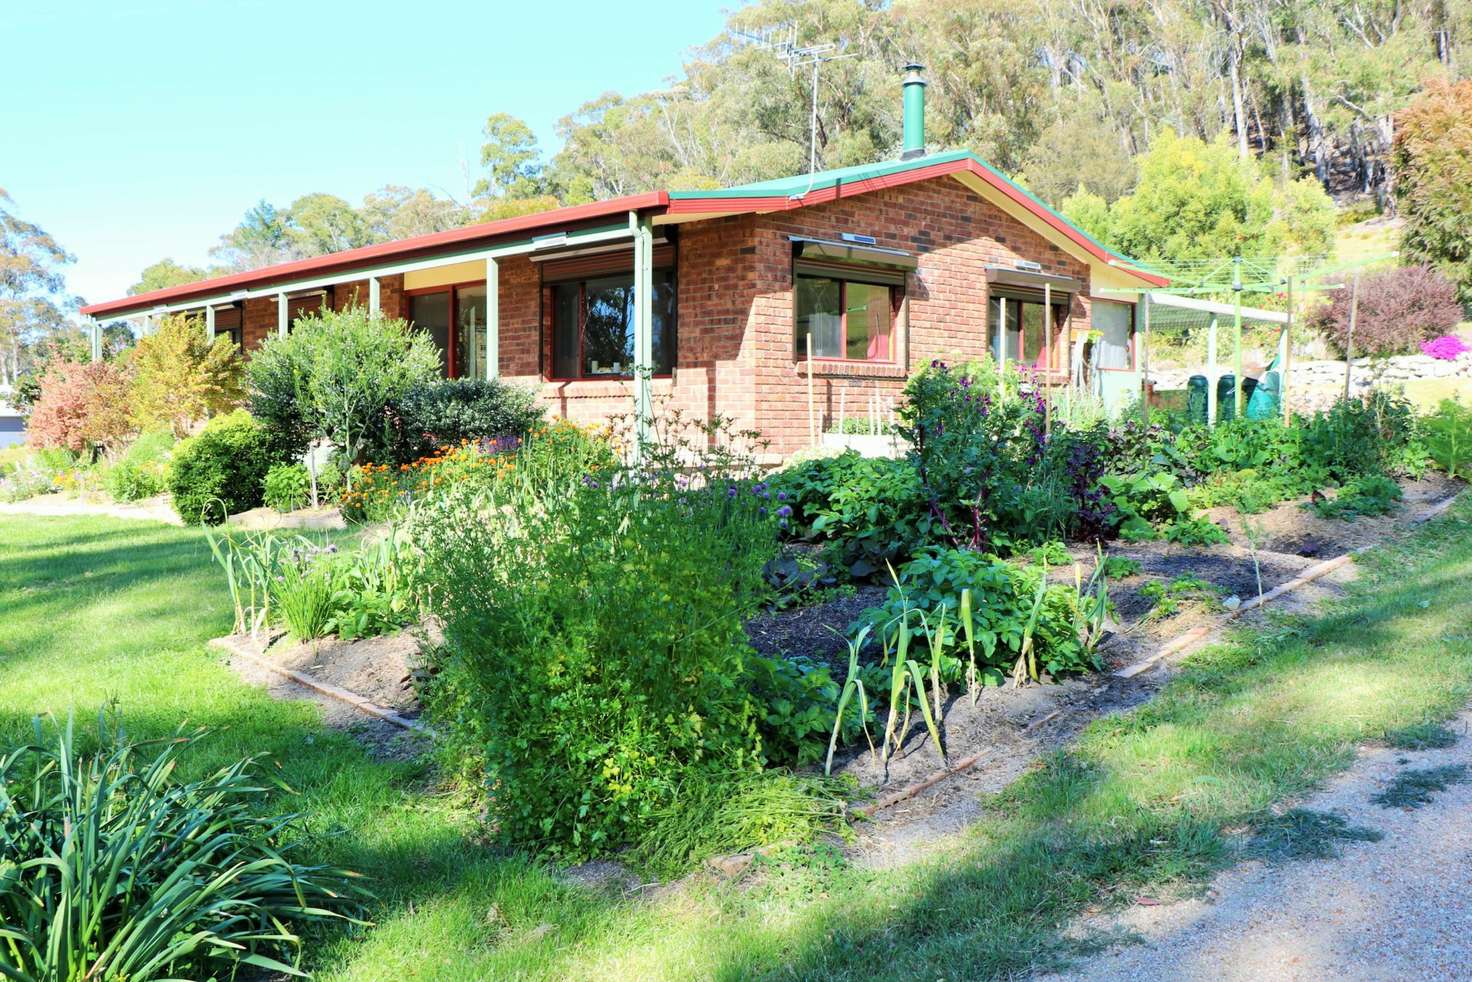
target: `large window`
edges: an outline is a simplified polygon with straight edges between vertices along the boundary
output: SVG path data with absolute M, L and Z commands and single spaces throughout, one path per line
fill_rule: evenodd
M 410 319 L 417 328 L 427 333 L 434 342 L 440 354 L 442 375 L 447 378 L 484 377 L 486 372 L 486 288 L 483 283 L 418 292 L 409 295 Z
M 634 369 L 635 303 L 633 273 L 629 272 L 558 282 L 549 287 L 553 342 L 553 377 L 560 379 L 632 376 Z M 675 270 L 657 268 L 653 273 L 652 346 L 652 367 L 655 374 L 670 374 L 675 361 L 676 334 Z
M 795 282 L 796 327 L 794 341 L 794 354 L 797 359 L 807 358 L 810 339 L 812 358 L 887 362 L 893 360 L 893 288 L 885 285 L 799 274 Z
M 1037 369 L 1056 367 L 1063 363 L 1066 356 L 1058 350 L 1068 314 L 1068 304 L 1053 303 L 1052 343 L 1045 343 L 1047 328 L 1045 305 L 1039 297 L 993 295 L 990 300 L 988 322 L 988 347 L 995 359 L 1001 361 L 1004 353 L 1002 345 L 1004 337 L 1006 361 Z M 1005 330 L 999 330 L 1005 318 Z

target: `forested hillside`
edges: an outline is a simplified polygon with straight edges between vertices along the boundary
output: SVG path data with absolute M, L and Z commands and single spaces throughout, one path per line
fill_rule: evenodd
M 732 13 L 724 33 L 690 53 L 681 76 L 660 91 L 628 96 L 595 93 L 558 123 L 561 146 L 548 156 L 516 113 L 515 93 L 507 92 L 488 108 L 480 172 L 458 201 L 423 190 L 389 186 L 357 206 L 328 193 L 310 194 L 282 208 L 261 201 L 214 251 L 222 269 L 245 268 L 547 207 L 661 187 L 716 186 L 803 172 L 809 160 L 810 72 L 792 69 L 765 41 L 836 45 L 820 72 L 816 155 L 819 167 L 842 166 L 895 155 L 900 131 L 899 66 L 912 57 L 928 66 L 928 138 L 932 149 L 970 148 L 1056 206 L 1083 187 L 1106 206 L 1135 189 L 1143 154 L 1166 132 L 1224 145 L 1280 188 L 1270 211 L 1281 213 L 1305 193 L 1292 182 L 1307 175 L 1339 199 L 1362 195 L 1393 208 L 1394 181 L 1389 169 L 1394 117 L 1432 78 L 1462 78 L 1472 67 L 1472 0 L 930 0 L 759 0 Z M 206 272 L 165 261 L 146 270 L 135 290 L 165 286 Z

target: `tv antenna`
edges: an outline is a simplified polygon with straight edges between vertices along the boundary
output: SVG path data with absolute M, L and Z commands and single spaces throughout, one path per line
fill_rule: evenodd
M 800 68 L 811 66 L 810 139 L 809 174 L 814 174 L 817 169 L 817 139 L 819 74 L 822 65 L 833 61 L 856 57 L 857 53 L 845 53 L 846 43 L 832 42 L 804 46 L 798 43 L 796 22 L 765 27 L 756 32 L 734 31 L 735 36 L 743 38 L 753 46 L 772 52 L 787 65 L 790 75 L 795 75 Z

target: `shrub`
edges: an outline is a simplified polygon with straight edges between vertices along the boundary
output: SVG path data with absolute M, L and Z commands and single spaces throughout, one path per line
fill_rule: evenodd
M 1376 389 L 1364 398 L 1341 399 L 1328 409 L 1301 423 L 1302 431 L 1300 442 L 1303 466 L 1324 471 L 1334 481 L 1342 484 L 1358 476 L 1378 474 L 1416 476 L 1425 470 L 1426 452 L 1419 436 L 1419 425 L 1413 407 L 1404 397 Z
M 516 455 L 528 458 L 490 480 L 452 483 L 414 514 L 413 533 L 426 552 L 425 595 L 444 624 L 445 643 L 433 657 L 435 676 L 426 698 L 456 760 L 483 768 L 496 830 L 507 841 L 537 844 L 562 859 L 603 853 L 640 840 L 692 779 L 726 780 L 757 771 L 763 760 L 756 705 L 746 681 L 751 654 L 742 627 L 766 596 L 761 569 L 774 552 L 778 503 L 739 466 L 719 466 L 692 483 L 684 470 L 654 465 L 590 475 L 579 457 L 538 456 L 536 439 Z M 685 444 L 686 460 L 709 460 L 698 452 L 710 435 Z
M 119 501 L 133 501 L 161 494 L 165 490 L 168 460 L 175 442 L 173 433 L 167 429 L 141 434 L 107 471 L 104 477 L 104 486 L 110 496 Z
M 266 506 L 281 512 L 289 512 L 303 507 L 310 502 L 311 479 L 306 467 L 300 463 L 274 465 L 266 473 L 263 486 L 263 502 Z
M 262 503 L 264 478 L 271 465 L 269 438 L 261 424 L 242 409 L 212 419 L 198 436 L 181 441 L 176 447 L 169 466 L 167 482 L 175 511 L 188 522 L 219 523 L 228 515 L 256 507 Z
M 932 537 L 958 547 L 1006 551 L 1067 533 L 1075 520 L 1074 484 L 1067 472 L 1061 444 L 1053 449 L 1045 436 L 1044 405 L 1038 396 L 1019 396 L 1020 378 L 1013 369 L 999 370 L 989 359 L 953 368 L 937 360 L 911 377 L 905 389 L 906 401 L 899 411 L 902 433 L 913 446 L 909 458 L 918 472 L 934 521 Z
M 1422 341 L 1448 333 L 1462 320 L 1462 312 L 1454 284 L 1442 274 L 1428 266 L 1413 266 L 1366 274 L 1360 284 L 1357 313 L 1352 343 L 1354 356 L 1385 356 L 1418 352 Z M 1321 332 L 1342 357 L 1351 341 L 1349 334 L 1349 312 L 1352 299 L 1350 289 L 1333 292 L 1330 302 L 1315 309 L 1308 318 L 1309 327 Z
M 932 520 L 916 469 L 909 461 L 863 457 L 851 449 L 837 456 L 813 459 L 785 469 L 772 477 L 771 487 L 779 501 L 793 509 L 787 531 L 792 537 L 831 543 L 836 561 L 854 577 L 865 578 L 883 571 L 887 563 L 899 563 L 925 542 L 932 529 Z
M 221 335 L 209 342 L 198 319 L 182 315 L 162 317 L 156 332 L 141 339 L 131 355 L 132 372 L 131 412 L 134 423 L 142 429 L 170 427 L 177 438 L 187 435 L 193 423 L 237 407 L 243 399 L 241 356 L 230 337 Z
M 1444 399 L 1435 413 L 1424 418 L 1421 425 L 1426 447 L 1431 460 L 1451 477 L 1472 479 L 1472 409 L 1450 399 Z
M 127 408 L 130 381 L 126 372 L 113 363 L 54 360 L 42 378 L 38 395 L 27 423 L 28 439 L 38 447 L 65 449 L 90 456 L 117 443 L 132 430 Z
M 884 604 L 865 611 L 851 628 L 853 634 L 868 626 L 877 639 L 893 634 L 900 619 L 908 613 L 922 613 L 933 625 L 944 610 L 952 627 L 947 635 L 940 679 L 950 683 L 963 678 L 965 667 L 957 652 L 966 652 L 965 639 L 956 627 L 963 591 L 970 590 L 977 664 L 995 682 L 1023 655 L 1024 639 L 1030 635 L 1039 662 L 1050 675 L 1089 670 L 1094 665 L 1078 634 L 1079 597 L 1077 591 L 1061 585 L 1043 587 L 1041 605 L 1034 621 L 1033 611 L 1044 575 L 1040 569 L 1013 565 L 990 555 L 964 550 L 937 548 L 928 550 L 900 568 Z M 920 625 L 913 620 L 909 626 L 917 631 Z
M 44 746 L 39 722 L 36 741 L 0 758 L 0 975 L 21 979 L 81 979 L 226 978 L 247 971 L 295 974 L 303 943 L 291 927 L 349 918 L 365 896 L 346 871 L 298 863 L 294 857 L 300 837 L 296 817 L 260 814 L 271 780 L 248 758 L 195 781 L 181 781 L 176 771 L 181 755 L 204 734 L 181 732 L 154 757 L 104 729 L 102 750 L 92 755 L 77 751 L 70 724 L 53 745 Z
M 404 393 L 387 411 L 388 458 L 400 464 L 427 456 L 443 446 L 456 446 L 466 441 L 475 442 L 523 438 L 543 419 L 543 410 L 537 405 L 535 392 L 527 387 L 509 384 L 498 380 L 454 379 L 417 384 Z
M 1420 95 L 1396 116 L 1392 158 L 1397 208 L 1403 218 L 1402 247 L 1412 261 L 1436 265 L 1457 286 L 1459 302 L 1472 308 L 1472 129 L 1466 125 L 1472 114 L 1472 79 L 1452 83 L 1431 79 Z
M 383 444 L 385 409 L 414 387 L 439 377 L 440 361 L 432 339 L 405 321 L 370 315 L 366 308 L 356 307 L 341 311 L 326 311 L 297 320 L 290 335 L 268 339 L 253 355 L 248 367 L 251 404 L 269 427 L 280 427 L 280 433 L 273 436 L 273 453 L 298 454 L 313 437 L 326 438 L 336 445 L 349 464 L 361 460 L 365 452 Z

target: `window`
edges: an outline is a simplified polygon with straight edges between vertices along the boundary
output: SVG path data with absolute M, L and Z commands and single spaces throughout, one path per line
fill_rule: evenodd
M 633 274 L 629 272 L 554 283 L 549 287 L 553 348 L 553 377 L 561 379 L 600 377 L 624 377 L 633 375 L 635 310 Z M 669 374 L 674 364 L 676 347 L 675 276 L 673 269 L 657 269 L 653 272 L 652 365 L 655 374 Z
M 988 346 L 995 360 L 1002 361 L 1002 335 L 997 328 L 1002 319 L 1002 308 L 1005 307 L 1005 356 L 1007 361 L 1038 369 L 1055 368 L 1064 362 L 1066 356 L 1058 350 L 1068 314 L 1067 302 L 1053 304 L 1053 332 L 1051 344 L 1045 344 L 1046 326 L 1046 310 L 1041 298 L 993 294 L 989 303 L 988 330 Z
M 1094 300 L 1092 304 L 1092 326 L 1101 333 L 1095 344 L 1093 360 L 1097 369 L 1130 370 L 1134 367 L 1132 338 L 1134 305 Z
M 435 344 L 440 356 L 442 376 L 447 378 L 484 377 L 486 373 L 487 346 L 486 329 L 487 308 L 485 284 L 472 284 L 409 294 L 410 320 L 417 328 L 426 332 Z
M 795 279 L 796 326 L 794 342 L 794 355 L 799 361 L 807 357 L 810 338 L 812 358 L 886 362 L 892 360 L 893 312 L 893 287 L 885 285 L 799 274 Z
M 225 308 L 216 308 L 214 318 L 216 336 L 229 336 L 238 349 L 243 347 L 242 314 L 239 305 Z

